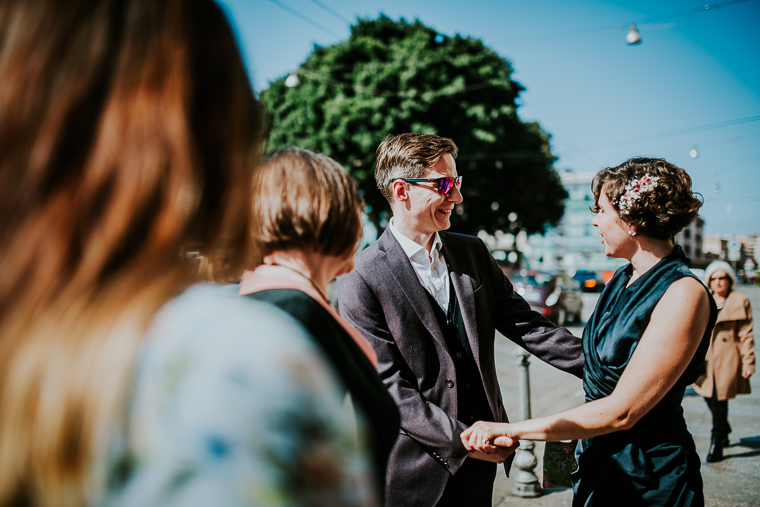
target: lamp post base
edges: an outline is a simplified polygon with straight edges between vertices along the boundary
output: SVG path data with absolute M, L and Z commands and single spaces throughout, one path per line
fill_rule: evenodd
M 516 452 L 515 459 L 513 465 L 519 469 L 515 474 L 513 479 L 514 487 L 513 494 L 522 497 L 534 497 L 541 496 L 543 492 L 537 476 L 533 471 L 537 465 L 537 459 L 534 453 L 534 449 L 535 445 L 533 441 L 525 440 L 520 440 L 520 446 Z

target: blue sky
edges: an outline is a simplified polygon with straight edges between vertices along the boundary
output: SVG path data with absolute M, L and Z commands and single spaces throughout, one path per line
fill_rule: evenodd
M 708 235 L 760 234 L 760 29 L 760 0 L 714 2 L 708 10 L 699 0 L 631 1 L 573 0 L 468 0 L 222 0 L 237 31 L 247 68 L 257 93 L 267 87 L 269 82 L 293 72 L 309 55 L 315 45 L 327 46 L 348 39 L 350 23 L 359 18 L 375 18 L 381 13 L 395 19 L 419 20 L 446 35 L 462 34 L 483 40 L 485 44 L 513 63 L 514 79 L 524 86 L 519 113 L 524 120 L 537 121 L 552 137 L 552 152 L 559 157 L 556 168 L 590 172 L 618 164 L 635 155 L 663 157 L 687 170 L 706 203 L 701 212 Z M 643 44 L 628 47 L 624 39 L 632 23 L 637 21 Z

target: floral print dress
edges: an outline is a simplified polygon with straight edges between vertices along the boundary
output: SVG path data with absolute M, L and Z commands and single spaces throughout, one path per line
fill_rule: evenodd
M 131 401 L 122 428 L 112 438 L 98 469 L 104 476 L 104 491 L 94 503 L 101 506 L 377 506 L 371 479 L 372 470 L 364 442 L 362 424 L 347 420 L 342 409 L 344 388 L 299 324 L 275 307 L 261 302 L 237 298 L 236 287 L 197 285 L 163 307 L 155 317 L 147 333 L 139 359 Z

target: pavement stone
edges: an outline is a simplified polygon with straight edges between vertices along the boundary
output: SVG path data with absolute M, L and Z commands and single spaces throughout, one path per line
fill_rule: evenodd
M 710 441 L 711 417 L 704 399 L 689 388 L 684 398 L 683 407 L 688 427 L 694 438 L 697 449 L 703 461 L 702 468 L 706 507 L 760 507 L 760 373 L 751 377 L 752 394 L 739 396 L 729 402 L 729 420 L 733 430 L 730 436 L 730 444 L 725 451 L 726 459 L 718 463 L 707 464 L 704 460 Z M 532 357 L 530 363 L 531 415 L 537 417 L 553 414 L 583 404 L 584 396 L 581 381 Z M 494 487 L 493 507 L 506 507 L 512 506 L 539 507 L 570 506 L 572 502 L 572 489 L 546 489 L 541 497 L 524 498 L 513 495 L 513 483 L 500 468 Z M 506 410 L 512 420 L 519 418 L 518 366 L 513 353 L 516 346 L 504 337 L 497 336 L 495 352 L 497 368 Z M 751 300 L 755 322 L 760 322 L 760 288 L 738 286 L 738 290 Z M 598 294 L 584 294 L 583 322 L 587 321 L 598 299 Z M 536 442 L 535 451 L 538 463 L 535 471 L 540 484 L 542 478 L 543 442 Z M 568 327 L 575 334 L 581 336 L 583 327 Z M 517 470 L 513 466 L 512 475 Z

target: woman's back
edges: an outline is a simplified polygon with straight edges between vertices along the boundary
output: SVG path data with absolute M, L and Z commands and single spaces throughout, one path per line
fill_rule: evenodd
M 243 502 L 271 494 L 269 504 L 317 495 L 347 502 L 346 468 L 355 455 L 342 449 L 343 425 L 335 416 L 334 378 L 292 322 L 275 316 L 276 309 L 238 303 L 208 287 L 189 288 L 202 276 L 193 256 L 212 261 L 219 281 L 237 280 L 251 259 L 250 188 L 263 138 L 262 115 L 225 14 L 214 0 L 0 0 L 0 315 L 0 506 L 80 507 L 95 502 L 133 505 Z M 215 495 L 214 480 L 236 485 Z
M 103 467 L 95 467 L 107 471 L 107 490 L 100 504 L 105 506 L 196 505 L 297 505 L 318 504 L 341 505 L 371 505 L 370 465 L 363 452 L 353 444 L 351 425 L 340 417 L 343 387 L 299 324 L 270 304 L 237 297 L 235 286 L 195 285 L 160 309 L 151 324 L 140 352 L 134 388 L 125 427 L 112 440 Z

